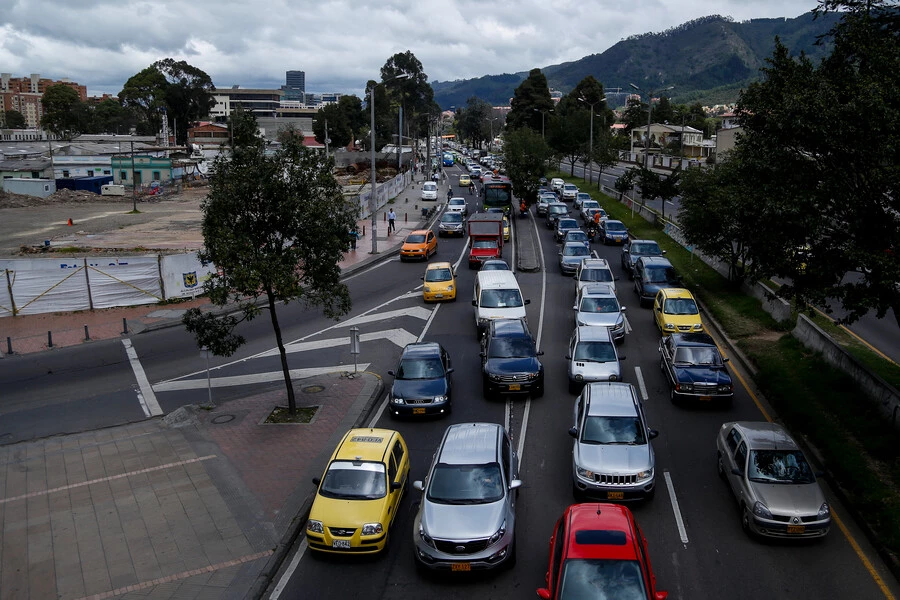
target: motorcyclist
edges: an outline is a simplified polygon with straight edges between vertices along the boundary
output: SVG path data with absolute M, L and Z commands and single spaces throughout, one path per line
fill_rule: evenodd
M 519 207 L 520 209 L 520 216 L 525 216 L 527 213 L 527 208 L 526 201 L 522 200 Z
M 452 188 L 448 187 L 447 193 L 447 197 L 448 201 L 452 198 Z

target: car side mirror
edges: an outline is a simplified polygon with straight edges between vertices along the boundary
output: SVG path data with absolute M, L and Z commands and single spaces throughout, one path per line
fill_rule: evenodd
M 389 370 L 387 371 L 388 375 L 392 376 L 396 376 L 395 371 L 391 370 Z
M 531 303 L 530 299 L 526 299 L 524 302 L 525 305 L 529 305 Z
M 564 359 L 571 360 L 572 356 L 570 354 L 566 354 Z
M 656 310 L 656 311 L 661 313 L 661 307 L 657 307 Z
M 394 491 L 398 490 L 402 488 L 402 482 L 396 481 L 395 481 L 391 483 L 391 490 Z
M 625 254 L 628 254 L 629 252 L 630 251 L 626 248 L 623 248 L 622 252 Z
M 446 370 L 446 374 L 452 374 L 455 370 L 455 368 L 450 368 Z
M 544 600 L 549 600 L 551 597 L 551 592 L 546 588 L 539 588 L 537 591 L 537 595 Z
M 418 480 L 417 480 L 413 482 L 413 488 L 417 490 L 422 491 L 424 490 L 424 485 L 422 481 Z
M 473 299 L 472 301 L 472 305 L 475 306 L 477 306 L 477 304 L 476 300 Z
M 666 591 L 657 591 L 654 596 L 654 600 L 667 600 L 668 596 L 668 592 Z
M 664 255 L 668 252 L 666 250 L 662 250 L 662 254 Z
M 572 307 L 573 310 L 577 312 L 578 308 L 576 304 L 575 306 Z
M 730 360 L 728 357 L 723 357 L 723 363 L 727 363 L 731 361 Z
M 522 486 L 522 481 L 518 479 L 515 479 L 510 482 L 509 487 L 510 490 L 516 489 Z
M 620 360 L 625 360 L 627 357 L 624 355 L 619 355 L 618 358 Z
M 568 430 L 568 434 L 573 438 L 577 438 L 578 434 L 578 429 L 575 427 L 573 427 Z
M 311 480 L 314 485 L 319 486 L 321 482 L 321 480 L 319 477 L 315 477 Z
M 627 307 L 622 306 L 621 308 L 620 306 L 620 311 L 622 312 L 626 312 L 627 308 Z
M 648 434 L 648 439 L 655 439 L 659 434 L 659 430 L 649 429 Z
M 731 471 L 731 473 L 735 475 L 741 476 L 744 474 L 737 468 L 732 468 Z
M 544 351 L 541 350 L 536 353 L 537 356 L 542 356 L 544 355 Z

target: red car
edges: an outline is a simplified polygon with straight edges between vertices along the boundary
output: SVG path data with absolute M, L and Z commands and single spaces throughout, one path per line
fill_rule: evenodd
M 656 590 L 656 581 L 649 559 L 646 540 L 629 509 L 620 505 L 600 503 L 583 503 L 569 506 L 556 524 L 550 542 L 549 569 L 545 576 L 547 587 L 538 589 L 537 595 L 544 600 L 560 600 L 584 598 L 614 598 L 618 600 L 666 600 L 668 592 Z

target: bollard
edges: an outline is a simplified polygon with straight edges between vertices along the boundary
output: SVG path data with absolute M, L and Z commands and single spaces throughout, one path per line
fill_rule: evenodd
M 12 346 L 11 341 L 11 337 L 8 336 L 6 339 L 7 343 L 7 354 L 13 354 Z
M 91 340 L 89 333 L 88 326 L 86 323 L 84 326 L 85 337 L 85 341 L 90 341 L 90 338 Z
M 404 221 L 407 222 L 408 222 L 408 213 L 404 213 Z
M 387 213 L 383 213 L 383 221 L 387 222 Z
M 128 334 L 128 329 L 127 325 L 126 318 L 123 317 L 122 320 L 123 325 L 123 329 L 122 334 Z
M 363 231 L 363 236 L 367 235 L 366 234 L 366 227 L 364 224 Z
M 52 336 L 52 332 L 50 331 L 48 331 L 48 348 L 52 348 L 53 347 Z

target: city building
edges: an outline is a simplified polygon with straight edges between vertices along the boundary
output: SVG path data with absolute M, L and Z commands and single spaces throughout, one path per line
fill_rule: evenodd
M 305 72 L 297 70 L 286 71 L 285 85 L 281 88 L 284 93 L 284 100 L 297 101 L 301 103 L 305 103 Z
M 710 146 L 704 143 L 703 132 L 689 126 L 673 125 L 655 123 L 650 125 L 650 153 L 657 153 L 674 141 L 682 139 L 682 148 L 680 153 L 686 158 L 693 158 L 709 156 Z M 647 126 L 632 128 L 631 133 L 631 151 L 635 153 L 635 145 L 643 149 L 647 135 Z
M 81 101 L 87 101 L 87 87 L 67 79 L 55 80 L 40 77 L 40 74 L 32 74 L 28 77 L 16 78 L 9 73 L 0 73 L 0 113 L 7 111 L 14 110 L 22 114 L 29 129 L 39 129 L 41 118 L 43 114 L 41 99 L 45 91 L 53 85 L 65 85 L 75 90 Z M 0 114 L 0 119 L 4 118 Z
M 284 97 L 285 93 L 282 89 L 246 89 L 236 85 L 229 89 L 216 89 L 213 93 L 216 104 L 210 111 L 210 116 L 217 121 L 226 121 L 233 110 L 239 105 L 245 110 L 251 112 L 258 117 L 266 116 L 271 117 L 275 116 Z

